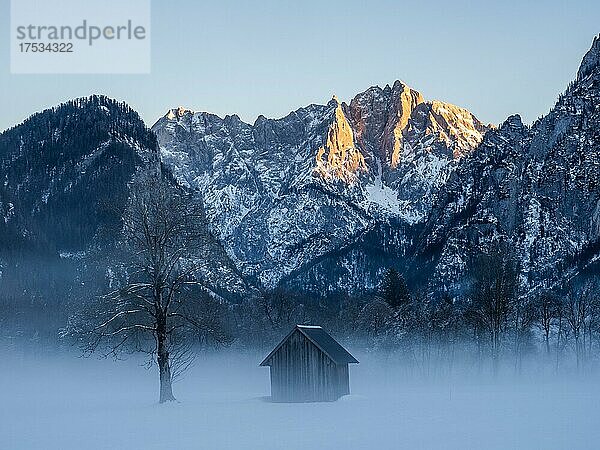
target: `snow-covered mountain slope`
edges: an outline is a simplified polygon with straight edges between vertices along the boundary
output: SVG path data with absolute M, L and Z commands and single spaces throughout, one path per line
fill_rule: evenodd
M 423 234 L 421 253 L 436 253 L 437 274 L 444 280 L 455 279 L 463 271 L 470 254 L 490 245 L 492 241 L 503 240 L 511 242 L 520 262 L 524 282 L 532 289 L 551 286 L 576 273 L 592 268 L 599 256 L 600 240 L 600 37 L 597 37 L 583 60 L 576 79 L 559 98 L 556 104 L 548 114 L 530 127 L 524 126 L 518 116 L 511 116 L 499 129 L 488 132 L 478 150 L 466 158 L 447 184 L 440 202 L 434 209 Z
M 202 194 L 213 229 L 246 276 L 257 279 L 264 286 L 273 287 L 284 278 L 302 271 L 319 260 L 355 244 L 383 222 L 391 221 L 411 226 L 423 223 L 442 188 L 460 160 L 475 149 L 488 129 L 470 113 L 462 108 L 436 101 L 426 102 L 420 94 L 398 81 L 391 87 L 373 87 L 358 95 L 348 105 L 335 98 L 325 105 L 311 105 L 293 112 L 281 119 L 258 118 L 252 126 L 234 116 L 219 117 L 203 112 L 196 113 L 182 108 L 172 109 L 152 127 L 158 138 L 163 162 L 170 167 L 178 180 Z

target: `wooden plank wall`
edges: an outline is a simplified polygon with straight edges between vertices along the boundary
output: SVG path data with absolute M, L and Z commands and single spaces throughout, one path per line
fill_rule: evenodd
M 300 332 L 296 330 L 272 357 L 270 362 L 271 382 L 271 397 L 273 401 L 332 401 L 338 399 L 341 395 L 349 394 L 348 364 L 337 365 L 332 361 Z

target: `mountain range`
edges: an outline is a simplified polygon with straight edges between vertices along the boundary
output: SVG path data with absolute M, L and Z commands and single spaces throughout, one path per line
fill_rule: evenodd
M 0 264 L 6 268 L 25 255 L 43 253 L 65 259 L 83 258 L 93 249 L 102 248 L 116 230 L 134 172 L 149 166 L 168 172 L 173 179 L 202 198 L 212 231 L 221 243 L 243 283 L 234 283 L 238 292 L 243 285 L 269 289 L 281 286 L 318 293 L 342 290 L 354 292 L 375 289 L 385 268 L 397 267 L 411 284 L 459 292 L 471 258 L 498 242 L 508 242 L 518 258 L 523 285 L 530 289 L 544 289 L 596 266 L 600 248 L 600 37 L 595 38 L 575 78 L 548 114 L 527 127 L 516 114 L 497 127 L 483 123 L 464 108 L 427 98 L 402 82 L 367 89 L 345 104 L 334 97 L 328 103 L 301 108 L 280 119 L 259 118 L 251 125 L 235 115 L 221 116 L 173 107 L 148 130 L 136 112 L 124 104 L 101 96 L 79 99 L 32 116 L 23 123 L 0 134 Z

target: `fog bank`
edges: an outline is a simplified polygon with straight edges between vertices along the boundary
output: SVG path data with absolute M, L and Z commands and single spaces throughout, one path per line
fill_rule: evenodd
M 163 449 L 167 448 L 188 449 L 304 449 L 308 447 L 334 449 L 395 448 L 504 449 L 508 448 L 581 449 L 594 447 L 599 440 L 600 396 L 598 377 L 545 377 L 541 381 L 532 376 L 501 375 L 494 377 L 456 372 L 455 376 L 430 380 L 408 375 L 398 361 L 360 353 L 356 355 L 361 363 L 350 368 L 352 394 L 334 403 L 278 404 L 268 402 L 269 386 L 269 369 L 258 367 L 262 354 L 225 353 L 200 356 L 184 378 L 175 384 L 175 393 L 180 403 L 161 405 L 157 404 L 157 377 L 134 359 L 123 361 L 84 359 L 69 355 L 60 357 L 4 356 L 5 370 L 0 373 L 0 384 L 5 387 L 5 402 L 0 414 L 0 449 Z

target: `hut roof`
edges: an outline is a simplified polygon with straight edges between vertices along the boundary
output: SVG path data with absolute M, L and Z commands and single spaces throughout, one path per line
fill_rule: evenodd
M 334 363 L 339 364 L 357 363 L 360 361 L 357 360 L 343 347 L 324 330 L 320 326 L 296 325 L 291 331 L 269 354 L 260 365 L 263 366 L 267 365 L 268 360 L 273 356 L 290 336 L 297 330 L 301 333 L 331 359 Z

